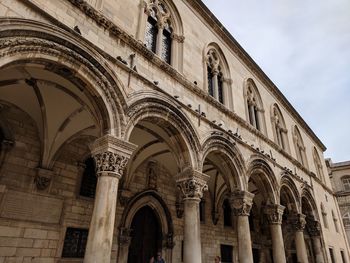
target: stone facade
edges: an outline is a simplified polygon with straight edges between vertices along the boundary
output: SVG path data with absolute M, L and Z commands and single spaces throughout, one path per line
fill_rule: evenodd
M 146 262 L 156 251 L 161 251 L 166 262 L 205 263 L 214 261 L 214 256 L 221 255 L 223 262 L 343 262 L 349 262 L 349 247 L 336 200 L 323 158 L 325 147 L 279 90 L 204 5 L 200 1 L 180 0 L 55 0 L 2 0 L 0 4 L 0 262 Z
M 348 241 L 350 240 L 350 181 L 350 161 L 343 162 L 333 163 L 331 159 L 326 159 L 326 162 L 330 179 L 331 179 L 332 186 L 339 205 L 340 212 L 342 221 L 347 235 Z

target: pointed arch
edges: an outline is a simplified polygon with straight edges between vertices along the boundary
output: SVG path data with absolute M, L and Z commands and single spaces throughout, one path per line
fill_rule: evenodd
M 204 63 L 204 80 L 203 78 L 204 87 L 207 87 L 207 90 L 210 96 L 217 100 L 233 111 L 232 90 L 231 83 L 232 85 L 230 70 L 226 58 L 222 50 L 218 44 L 214 42 L 210 42 L 204 49 L 203 53 Z
M 325 181 L 323 169 L 322 163 L 318 152 L 316 148 L 317 147 L 313 147 L 313 153 L 314 165 L 316 170 L 316 174 L 319 179 L 323 182 Z
M 286 174 L 282 176 L 280 186 L 280 201 L 281 203 L 282 195 L 285 195 L 285 199 L 288 201 L 288 205 L 290 205 L 290 207 L 287 206 L 287 209 L 296 213 L 301 213 L 301 206 L 300 201 L 301 199 L 300 194 L 293 180 Z
M 243 92 L 245 104 L 246 116 L 247 121 L 255 128 L 264 134 L 266 134 L 265 112 L 263 102 L 257 87 L 253 79 L 249 78 L 244 81 L 244 83 Z
M 312 194 L 308 188 L 304 188 L 302 191 L 301 196 L 301 203 L 302 213 L 306 215 L 308 217 L 312 217 L 314 220 L 319 221 L 319 216 L 317 206 L 314 198 Z M 321 204 L 321 208 L 323 206 L 322 202 Z
M 271 119 L 272 127 L 274 138 L 275 143 L 279 145 L 281 148 L 287 152 L 290 152 L 289 146 L 288 133 L 283 115 L 277 103 L 275 103 L 271 105 Z
M 296 153 L 297 160 L 305 167 L 308 168 L 308 165 L 306 153 L 306 147 L 304 146 L 304 142 L 300 132 L 299 128 L 295 125 L 293 129 L 293 136 L 294 146 Z

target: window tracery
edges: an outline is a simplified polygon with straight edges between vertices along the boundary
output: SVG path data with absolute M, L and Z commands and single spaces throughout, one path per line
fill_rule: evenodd
M 287 130 L 285 124 L 284 119 L 280 110 L 276 104 L 274 104 L 272 108 L 272 117 L 271 115 L 273 130 L 275 141 L 283 150 L 288 151 L 288 143 Z
M 316 174 L 318 178 L 319 178 L 323 181 L 324 181 L 324 177 L 322 164 L 319 156 L 317 151 L 315 147 L 314 148 L 313 152 L 314 158 L 314 162 L 316 170 Z M 350 185 L 348 186 L 350 187 Z M 348 189 L 350 190 L 350 188 Z
M 343 218 L 343 222 L 344 226 L 350 226 L 350 213 L 348 212 L 344 214 L 342 218 Z
M 296 125 L 294 128 L 294 142 L 296 153 L 297 159 L 303 166 L 307 167 L 306 150 L 301 135 Z
M 158 55 L 163 60 L 169 64 L 171 64 L 171 55 L 172 49 L 173 31 L 171 21 L 172 17 L 169 10 L 163 2 L 159 0 L 150 0 L 148 4 L 145 5 L 145 12 L 147 16 L 146 28 L 145 33 L 145 44 L 147 48 Z
M 224 75 L 223 77 L 222 67 L 219 55 L 217 51 L 213 48 L 212 48 L 207 52 L 206 56 L 207 72 L 208 87 L 208 91 L 209 95 L 213 97 L 219 101 L 220 103 L 224 104 L 224 89 L 223 85 L 224 81 Z
M 343 184 L 345 192 L 346 191 L 350 191 L 350 177 L 348 174 L 347 176 L 343 176 L 342 179 L 341 178 Z

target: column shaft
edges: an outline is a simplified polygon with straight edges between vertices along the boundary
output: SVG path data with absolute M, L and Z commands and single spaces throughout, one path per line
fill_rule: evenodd
M 313 246 L 316 262 L 317 263 L 324 263 L 324 261 L 322 249 L 320 236 L 313 236 L 312 239 Z
M 195 199 L 188 199 L 184 201 L 184 263 L 202 263 L 201 254 L 201 246 L 200 229 L 199 204 L 199 200 Z
M 297 253 L 298 262 L 303 263 L 308 263 L 308 259 L 307 254 L 304 237 L 304 235 L 302 231 L 296 231 L 295 236 L 295 241 Z
M 241 263 L 253 263 L 252 245 L 251 240 L 250 229 L 249 224 L 249 220 L 248 216 L 238 216 L 237 219 L 237 225 L 238 241 L 239 261 Z
M 286 263 L 286 259 L 285 255 L 284 244 L 282 233 L 281 226 L 280 224 L 270 224 L 270 228 L 272 240 L 273 258 L 274 262 L 282 263 Z
M 101 175 L 98 179 L 95 200 L 94 209 L 90 225 L 87 245 L 84 262 L 87 263 L 110 262 L 115 216 L 116 204 L 118 189 L 118 185 L 119 179 L 116 177 L 105 175 Z
M 218 99 L 218 72 L 214 71 L 216 72 L 213 72 L 213 96 L 217 101 Z

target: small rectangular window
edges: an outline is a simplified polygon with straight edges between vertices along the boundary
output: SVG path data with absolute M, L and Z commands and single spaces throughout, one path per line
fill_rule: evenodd
M 335 263 L 335 260 L 333 248 L 329 248 L 330 257 L 331 259 L 331 263 Z
M 233 246 L 227 245 L 222 245 L 220 246 L 221 256 L 221 262 L 224 263 L 233 263 Z
M 88 231 L 87 229 L 83 229 L 75 228 L 68 227 L 66 231 L 66 232 L 62 254 L 63 259 L 64 258 L 83 258 L 84 256 L 88 235 Z

